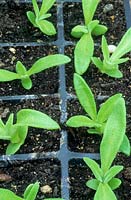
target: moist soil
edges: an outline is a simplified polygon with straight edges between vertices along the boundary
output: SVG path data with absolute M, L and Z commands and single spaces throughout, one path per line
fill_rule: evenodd
M 13 102 L 7 102 L 9 103 L 4 102 L 0 104 L 0 116 L 4 123 L 6 122 L 9 116 L 9 114 L 14 113 L 15 115 L 14 120 L 14 124 L 16 119 L 16 114 L 19 110 L 24 109 L 32 109 L 40 111 L 48 115 L 53 119 L 59 123 L 60 114 L 59 107 L 59 100 L 54 98 L 47 97 L 36 100 L 24 100 L 20 102 L 16 102 L 12 103 Z M 57 151 L 59 150 L 60 142 L 60 131 L 58 130 L 52 130 L 54 131 L 28 127 L 29 128 L 28 133 L 24 145 L 22 145 L 20 149 L 17 153 L 32 153 L 36 152 L 37 153 L 44 152 Z M 0 155 L 1 155 L 5 154 L 6 148 L 9 143 L 9 142 L 1 140 L 0 141 Z
M 18 3 L 17 1 L 13 0 L 8 0 L 4 2 L 6 3 L 1 2 L 0 5 L 0 41 L 1 43 L 6 42 L 4 43 L 15 42 L 43 42 L 47 41 L 50 42 L 56 40 L 57 35 L 53 36 L 49 36 L 51 37 L 45 35 L 38 29 L 33 27 L 33 26 L 29 21 L 27 18 L 26 13 L 28 11 L 33 11 L 33 8 L 31 3 L 27 4 L 23 3 Z M 50 12 L 52 15 L 48 20 L 54 24 L 56 28 L 56 5 L 54 5 Z
M 1 96 L 16 95 L 37 94 L 35 95 L 46 94 L 51 94 L 56 93 L 58 92 L 59 84 L 58 72 L 58 68 L 59 67 L 55 66 L 53 68 L 47 69 L 39 73 L 35 74 L 31 76 L 32 83 L 32 88 L 29 90 L 24 89 L 22 85 L 20 80 L 15 80 L 8 82 L 1 82 L 0 85 L 0 92 Z M 19 47 L 14 47 L 10 46 L 12 47 L 4 47 L 0 48 L 0 52 L 1 56 L 0 61 L 0 67 L 1 69 L 5 69 L 16 73 L 16 69 L 15 71 L 17 61 L 21 61 L 26 68 L 28 69 L 39 59 L 46 56 L 51 55 L 58 53 L 57 48 L 56 46 L 45 46 L 25 47 L 27 46 Z
M 22 197 L 25 190 L 28 185 L 37 181 L 40 183 L 40 190 L 39 191 L 36 200 L 41 200 L 45 198 L 58 197 L 62 196 L 61 195 L 60 190 L 61 179 L 61 175 L 60 162 L 57 160 L 49 159 L 45 159 L 47 160 L 42 160 L 22 161 L 15 161 L 12 163 L 7 166 L 9 167 L 1 168 L 0 171 L 0 176 L 1 178 L 1 174 L 7 175 L 6 176 L 6 181 L 0 181 L 0 187 L 3 188 L 9 189 L 14 192 L 18 195 Z M 44 186 L 48 186 L 49 188 L 49 192 L 43 193 L 41 191 L 41 187 L 43 187 Z M 8 174 L 9 177 L 7 177 Z

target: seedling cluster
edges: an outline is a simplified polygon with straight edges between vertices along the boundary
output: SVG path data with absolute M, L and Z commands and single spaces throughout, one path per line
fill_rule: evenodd
M 74 79 L 73 81 L 76 95 L 85 112 L 85 115 L 81 115 L 77 114 L 68 119 L 65 126 L 74 127 L 87 127 L 87 132 L 90 134 L 98 134 L 102 138 L 100 146 L 100 165 L 95 161 L 89 158 L 85 157 L 83 159 L 86 164 L 91 170 L 95 178 L 87 181 L 86 186 L 96 191 L 94 198 L 94 200 L 116 200 L 117 198 L 115 195 L 114 190 L 120 186 L 121 180 L 115 177 L 125 166 L 115 165 L 113 163 L 119 151 L 129 156 L 130 154 L 130 143 L 126 133 L 126 113 L 125 100 L 120 93 L 114 95 L 110 97 L 97 109 L 95 98 L 90 88 L 82 76 L 87 70 L 91 62 L 103 73 L 111 77 L 118 78 L 122 78 L 123 74 L 119 69 L 119 64 L 126 62 L 129 58 L 123 58 L 123 56 L 131 51 L 131 43 L 129 42 L 131 38 L 131 28 L 126 32 L 117 46 L 111 53 L 106 39 L 104 35 L 108 28 L 100 23 L 98 19 L 94 19 L 95 12 L 101 0 L 82 0 L 82 6 L 84 18 L 84 25 L 76 25 L 71 31 L 71 35 L 79 40 L 76 44 L 74 52 L 74 64 L 75 68 Z M 9 144 L 6 150 L 6 154 L 8 155 L 16 153 L 24 143 L 28 132 L 29 127 L 45 129 L 49 130 L 60 129 L 60 125 L 47 115 L 38 111 L 30 109 L 22 109 L 16 113 L 16 120 L 14 120 L 14 114 L 11 114 L 5 124 L 1 119 L 0 122 L 0 140 L 9 140 Z M 0 82 L 5 82 L 17 79 L 21 80 L 21 83 L 24 88 L 29 90 L 32 86 L 31 76 L 50 68 L 70 62 L 70 58 L 67 56 L 59 54 L 49 55 L 38 60 L 27 70 L 23 63 L 18 60 L 16 64 L 16 72 L 12 72 L 4 69 L 0 69 Z M 30 11 L 27 12 L 27 17 L 34 27 L 39 28 L 42 33 L 50 36 L 56 34 L 56 30 L 53 24 L 47 20 L 51 15 L 48 11 L 54 4 L 56 0 L 43 0 L 40 9 L 37 0 L 32 0 L 34 12 Z M 37 182 L 29 185 L 21 198 L 9 190 L 0 188 L 0 200 L 35 200 L 39 189 L 39 183 Z M 102 35 L 102 44 L 101 44 L 103 60 L 98 57 L 94 57 L 94 37 Z M 45 200 L 63 200 L 60 198 L 51 198 Z

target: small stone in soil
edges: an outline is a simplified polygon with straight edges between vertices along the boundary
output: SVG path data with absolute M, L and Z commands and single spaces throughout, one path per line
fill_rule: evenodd
M 113 4 L 106 4 L 103 9 L 103 12 L 106 13 L 112 11 L 114 8 Z
M 48 193 L 52 193 L 52 188 L 48 185 L 44 185 L 46 186 L 43 186 L 40 188 L 41 192 L 45 194 Z

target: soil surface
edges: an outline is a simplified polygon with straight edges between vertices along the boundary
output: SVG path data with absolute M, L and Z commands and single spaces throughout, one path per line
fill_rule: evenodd
M 60 163 L 58 160 L 48 159 L 46 160 L 41 160 L 33 161 L 35 160 L 29 161 L 17 161 L 11 164 L 6 168 L 1 168 L 0 170 L 0 174 L 5 174 L 10 176 L 10 180 L 7 179 L 7 181 L 3 182 L 0 181 L 0 187 L 3 188 L 9 189 L 22 197 L 23 194 L 26 188 L 29 184 L 34 183 L 37 181 L 40 182 L 40 188 L 44 186 L 48 186 L 49 190 L 49 194 L 46 190 L 46 193 L 42 193 L 40 189 L 38 194 L 36 200 L 41 200 L 45 198 L 57 197 L 61 197 L 60 190 L 60 186 L 61 178 L 60 180 L 61 174 Z
M 46 97 L 47 98 L 42 98 L 39 100 L 23 100 L 22 102 L 6 103 L 5 102 L 0 104 L 0 113 L 1 119 L 5 122 L 6 122 L 8 118 L 10 113 L 14 113 L 16 119 L 16 113 L 20 110 L 24 108 L 33 109 L 40 111 L 48 115 L 53 119 L 59 123 L 60 114 L 59 107 L 59 101 L 58 99 Z M 46 152 L 51 151 L 55 151 L 59 150 L 60 142 L 60 131 L 58 130 L 53 131 L 29 127 L 28 134 L 26 139 L 24 145 L 22 145 L 20 149 L 17 153 L 31 153 L 36 152 L 38 153 L 46 151 Z M 0 154 L 5 154 L 6 146 L 7 148 L 8 143 L 7 141 L 0 140 Z
M 45 35 L 38 29 L 33 27 L 33 26 L 29 21 L 27 18 L 26 13 L 28 11 L 33 11 L 33 9 L 32 4 L 30 4 L 18 3 L 17 1 L 13 0 L 9 0 L 4 3 L 0 3 L 0 42 L 43 42 L 47 41 L 49 42 L 55 40 L 57 36 L 50 36 L 50 37 Z M 54 6 L 50 11 L 50 13 L 53 15 L 48 20 L 54 24 L 56 28 L 56 5 L 54 5 Z
M 59 92 L 58 91 L 59 85 L 59 77 L 58 79 L 59 74 L 58 70 L 58 66 L 54 66 L 54 68 L 47 69 L 39 73 L 35 74 L 31 76 L 32 83 L 32 88 L 29 90 L 24 89 L 22 85 L 20 80 L 15 80 L 8 82 L 1 82 L 0 85 L 0 92 L 1 96 L 14 95 L 37 94 L 37 95 L 50 93 L 50 94 Z M 25 46 L 21 47 L 6 47 L 0 48 L 0 52 L 1 56 L 0 61 L 0 68 L 15 72 L 17 71 L 15 70 L 17 61 L 21 61 L 26 68 L 28 69 L 39 59 L 46 56 L 51 55 L 58 53 L 57 48 L 56 46 L 42 46 L 28 47 Z

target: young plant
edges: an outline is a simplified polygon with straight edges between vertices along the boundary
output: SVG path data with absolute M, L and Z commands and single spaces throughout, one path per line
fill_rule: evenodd
M 5 82 L 14 80 L 19 79 L 21 80 L 21 83 L 24 88 L 28 90 L 32 88 L 32 82 L 30 76 L 32 76 L 32 75 L 53 67 L 55 66 L 64 64 L 70 62 L 70 58 L 67 56 L 60 54 L 56 54 L 54 55 L 49 55 L 45 57 L 41 58 L 35 62 L 29 70 L 27 70 L 25 66 L 19 61 L 16 64 L 16 74 L 15 72 L 7 71 L 9 70 L 0 69 L 0 82 Z
M 20 197 L 16 195 L 16 194 L 11 191 L 7 189 L 0 188 L 0 200 L 35 200 L 40 186 L 39 187 L 39 182 L 35 182 L 37 183 L 31 184 L 26 188 L 26 189 L 23 195 L 23 197 Z M 64 200 L 61 198 L 49 198 L 47 199 L 42 199 L 45 200 Z
M 93 62 L 99 70 L 103 73 L 107 74 L 107 75 L 112 77 L 119 78 L 123 77 L 123 75 L 121 71 L 119 69 L 119 64 L 123 63 L 129 60 L 129 58 L 128 57 L 124 58 L 122 58 L 124 55 L 130 51 L 131 51 L 131 42 L 130 44 L 131 36 L 131 27 L 124 35 L 121 40 L 120 42 L 112 54 L 110 56 L 110 53 L 106 39 L 103 35 L 102 40 L 102 45 L 103 61 L 100 58 L 94 57 L 92 59 Z
M 94 96 L 91 90 L 85 81 L 80 75 L 76 74 L 74 74 L 74 87 L 79 101 L 81 105 L 85 111 L 86 112 L 86 116 L 82 115 L 77 115 L 70 118 L 69 118 L 67 122 L 66 121 L 67 126 L 72 127 L 89 127 L 88 132 L 88 133 L 93 134 L 98 134 L 102 136 L 104 132 L 105 126 L 110 115 L 111 115 L 112 111 L 115 107 L 117 102 L 121 99 L 123 99 L 121 94 L 117 94 L 112 96 L 102 104 L 99 110 L 97 112 L 97 107 L 95 101 Z M 123 142 L 121 146 L 120 151 L 128 155 L 130 154 L 130 143 L 126 135 L 125 134 Z
M 94 43 L 92 35 L 93 36 L 98 36 L 103 34 L 107 31 L 107 27 L 106 27 L 103 25 L 99 24 L 99 20 L 93 20 L 94 14 L 100 1 L 101 0 L 82 0 L 82 5 L 84 17 L 85 24 L 83 25 L 78 25 L 73 28 L 70 34 L 76 38 L 80 38 L 80 39 L 76 45 L 74 52 L 75 62 L 75 67 L 76 73 L 80 74 L 81 75 L 88 69 L 91 59 L 92 55 L 93 57 L 94 47 Z
M 117 102 L 112 112 L 107 121 L 104 131 L 104 133 L 100 147 L 100 151 L 101 167 L 93 160 L 89 158 L 84 158 L 84 160 L 87 165 L 92 171 L 95 177 L 95 179 L 90 179 L 92 180 L 87 181 L 86 185 L 92 189 L 97 191 L 96 192 L 94 198 L 94 200 L 117 200 L 117 199 L 113 191 L 119 187 L 121 183 L 121 180 L 115 177 L 123 168 L 123 166 L 119 165 L 115 165 L 111 167 L 112 163 L 114 160 L 119 150 L 125 134 L 126 126 L 126 116 L 125 103 L 124 101 L 121 97 Z
M 8 155 L 16 153 L 24 143 L 25 140 L 28 132 L 28 128 L 31 127 L 40 128 L 50 130 L 60 129 L 59 125 L 52 119 L 47 115 L 39 111 L 34 110 L 30 109 L 22 109 L 17 113 L 16 118 L 16 123 L 14 123 L 14 114 L 10 114 L 10 115 L 6 123 L 4 124 L 2 120 L 0 118 L 0 139 L 5 140 L 9 140 L 10 142 L 8 146 L 7 145 L 6 154 Z
M 45 34 L 50 36 L 51 35 L 55 35 L 56 33 L 56 32 L 55 28 L 53 24 L 47 20 L 45 20 L 51 16 L 51 14 L 47 12 L 49 11 L 49 10 L 53 5 L 55 1 L 56 0 L 43 0 L 42 3 L 40 10 L 37 3 L 37 0 L 32 0 L 33 8 L 34 8 L 34 12 L 30 11 L 27 12 L 27 16 L 29 20 L 33 25 L 34 27 L 38 28 Z

